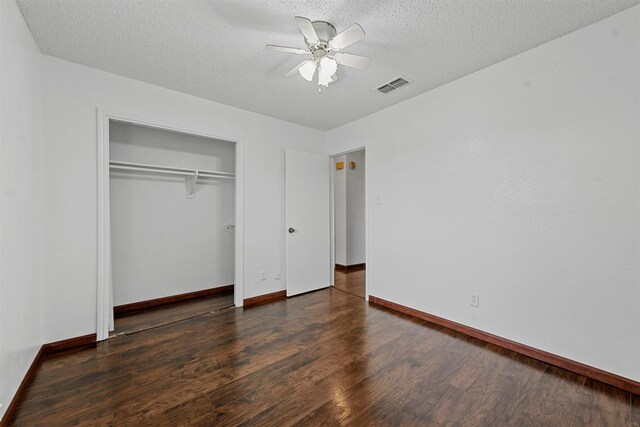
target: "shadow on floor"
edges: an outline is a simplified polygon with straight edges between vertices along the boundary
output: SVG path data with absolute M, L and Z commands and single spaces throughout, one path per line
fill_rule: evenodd
M 334 288 L 346 292 L 364 299 L 365 297 L 365 270 L 363 267 L 362 269 L 350 271 L 335 270 L 334 281 Z
M 115 318 L 115 330 L 111 333 L 111 337 L 124 334 L 131 334 L 173 323 L 234 306 L 234 296 L 232 292 L 231 294 L 209 296 L 167 305 L 150 309 L 121 317 Z

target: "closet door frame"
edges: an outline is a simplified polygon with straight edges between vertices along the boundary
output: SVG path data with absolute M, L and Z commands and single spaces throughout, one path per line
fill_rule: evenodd
M 111 120 L 137 125 L 219 140 L 235 144 L 235 214 L 234 273 L 234 303 L 237 308 L 243 305 L 244 289 L 243 285 L 244 281 L 244 232 L 244 146 L 241 139 L 221 136 L 210 129 L 199 128 L 171 123 L 134 114 L 98 108 L 97 113 L 97 294 L 97 342 L 108 338 L 110 330 L 113 330 L 113 305 L 111 279 L 110 209 L 109 174 L 109 124 Z

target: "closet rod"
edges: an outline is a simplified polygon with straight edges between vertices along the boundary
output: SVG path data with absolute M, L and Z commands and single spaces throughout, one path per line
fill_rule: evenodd
M 186 176 L 197 176 L 199 178 L 226 178 L 233 179 L 236 174 L 224 172 L 195 169 L 190 169 L 175 167 L 136 163 L 117 161 L 109 161 L 110 169 L 125 170 L 149 172 L 153 172 Z

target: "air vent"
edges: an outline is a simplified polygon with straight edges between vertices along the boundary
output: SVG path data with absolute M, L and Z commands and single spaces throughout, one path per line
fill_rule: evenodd
M 377 88 L 378 91 L 385 94 L 397 89 L 409 83 L 409 81 L 408 81 L 403 78 L 398 78 Z

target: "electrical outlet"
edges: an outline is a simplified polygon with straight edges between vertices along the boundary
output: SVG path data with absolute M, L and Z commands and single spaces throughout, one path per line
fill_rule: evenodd
M 262 270 L 260 276 L 260 280 L 266 280 L 267 278 L 267 272 L 266 270 Z
M 472 294 L 471 296 L 470 305 L 474 307 L 479 307 L 479 294 Z
M 281 278 L 281 270 L 276 270 L 274 274 L 274 279 L 276 280 L 280 280 Z

